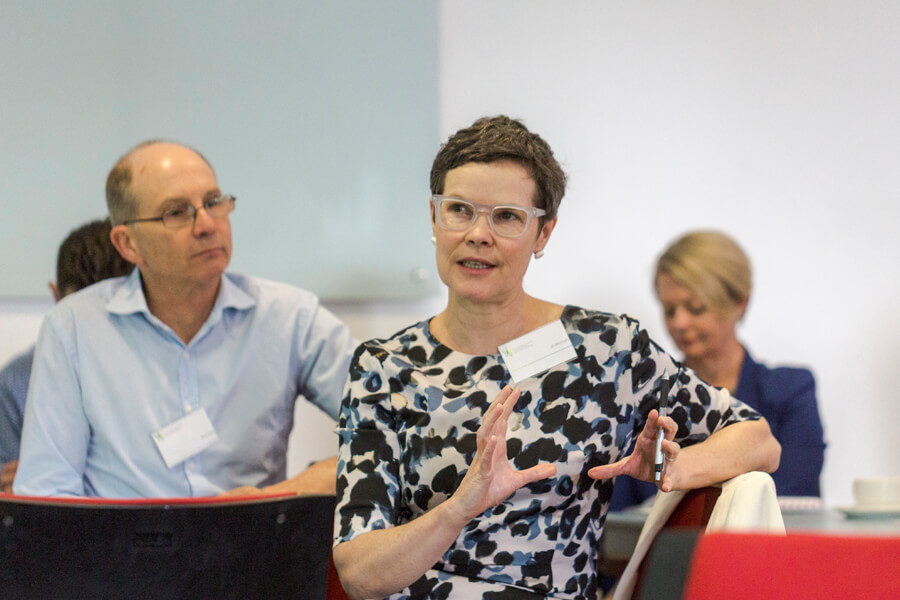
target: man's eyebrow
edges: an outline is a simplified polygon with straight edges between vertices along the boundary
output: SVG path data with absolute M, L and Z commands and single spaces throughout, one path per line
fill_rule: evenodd
M 189 199 L 185 197 L 174 197 L 164 200 L 161 205 L 161 208 L 165 209 L 173 206 L 180 205 L 189 204 L 191 203 Z M 213 188 L 205 193 L 202 200 L 205 201 L 218 196 L 222 194 L 219 188 Z
M 175 206 L 179 206 L 187 204 L 190 204 L 190 202 L 187 198 L 183 197 L 173 197 L 165 200 L 161 203 L 160 208 L 164 210 Z

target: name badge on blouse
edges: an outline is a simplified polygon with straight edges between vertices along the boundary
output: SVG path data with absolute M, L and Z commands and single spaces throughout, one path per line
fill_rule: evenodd
M 518 383 L 532 376 L 576 357 L 576 353 L 561 321 L 557 320 L 549 324 L 536 329 L 499 347 L 500 354 L 510 373 L 513 380 Z
M 195 455 L 215 443 L 219 439 L 205 409 L 201 409 L 192 411 L 183 417 L 152 433 L 152 437 L 167 467 L 170 468 Z

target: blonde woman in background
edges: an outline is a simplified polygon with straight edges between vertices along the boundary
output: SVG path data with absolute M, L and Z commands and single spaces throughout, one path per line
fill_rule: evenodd
M 685 234 L 666 249 L 657 261 L 654 288 L 663 310 L 667 330 L 683 357 L 683 363 L 709 384 L 726 389 L 761 414 L 768 422 L 782 449 L 780 467 L 772 474 L 779 496 L 820 496 L 820 476 L 823 464 L 825 444 L 815 393 L 815 383 L 812 373 L 808 369 L 783 367 L 770 368 L 755 361 L 737 336 L 735 327 L 745 314 L 751 293 L 752 277 L 749 260 L 737 243 L 725 234 L 713 231 L 699 231 Z M 610 510 L 619 510 L 641 502 L 656 493 L 656 486 L 622 477 L 615 486 Z

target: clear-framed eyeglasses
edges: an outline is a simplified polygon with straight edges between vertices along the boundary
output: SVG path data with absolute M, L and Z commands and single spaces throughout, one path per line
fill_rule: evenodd
M 453 196 L 433 195 L 431 199 L 437 224 L 444 229 L 452 231 L 462 231 L 467 229 L 475 223 L 480 213 L 484 213 L 488 218 L 489 225 L 493 232 L 500 236 L 510 238 L 518 238 L 525 234 L 533 218 L 544 216 L 547 212 L 542 209 L 517 205 L 483 205 Z
M 123 221 L 124 225 L 143 222 L 161 222 L 166 228 L 175 229 L 191 226 L 195 223 L 198 212 L 202 209 L 212 218 L 223 218 L 235 209 L 236 197 L 232 195 L 219 195 L 204 200 L 200 209 L 188 202 L 170 207 L 157 217 L 130 219 Z

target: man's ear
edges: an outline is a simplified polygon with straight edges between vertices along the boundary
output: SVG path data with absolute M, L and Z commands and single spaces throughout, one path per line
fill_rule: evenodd
M 138 266 L 143 266 L 143 261 L 134 243 L 132 232 L 126 225 L 117 225 L 112 228 L 110 232 L 110 239 L 115 248 L 124 259 Z

